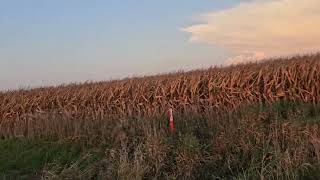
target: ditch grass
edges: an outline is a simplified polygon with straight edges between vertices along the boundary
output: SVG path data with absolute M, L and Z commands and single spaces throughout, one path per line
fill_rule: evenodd
M 27 179 L 41 177 L 43 167 L 51 164 L 60 165 L 64 165 L 69 163 L 73 161 L 78 158 L 81 152 L 81 147 L 77 144 L 69 143 L 47 142 L 39 140 L 15 139 L 10 139 L 8 140 L 0 140 L 0 179 Z
M 168 131 L 165 117 L 160 117 L 149 119 L 131 119 L 119 121 L 117 127 L 121 135 L 114 136 L 111 132 L 105 132 L 102 136 L 91 134 L 84 139 L 72 140 L 60 139 L 48 141 L 44 139 L 6 139 L 0 140 L 0 179 L 320 179 L 320 105 L 285 102 L 279 102 L 271 105 L 257 105 L 224 113 L 208 112 L 201 114 L 175 115 L 177 133 L 173 134 Z

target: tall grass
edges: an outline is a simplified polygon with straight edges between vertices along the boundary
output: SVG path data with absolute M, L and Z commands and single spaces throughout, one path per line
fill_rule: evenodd
M 174 135 L 169 131 L 166 118 L 161 117 L 148 119 L 134 118 L 123 119 L 119 121 L 92 121 L 95 125 L 83 128 L 78 138 L 74 140 L 75 136 L 64 133 L 48 134 L 51 129 L 56 129 L 51 132 L 67 132 L 71 134 L 75 132 L 70 129 L 63 131 L 66 126 L 77 126 L 75 121 L 60 125 L 58 123 L 43 127 L 37 134 L 42 136 L 30 138 L 45 141 L 56 139 L 60 142 L 71 141 L 82 147 L 81 155 L 73 161 L 55 165 L 50 161 L 37 171 L 38 175 L 47 179 L 66 179 L 70 178 L 83 179 L 306 179 L 320 179 L 320 161 L 320 106 L 309 104 L 302 104 L 281 102 L 266 106 L 253 106 L 220 114 L 214 111 L 200 114 L 195 113 L 183 114 L 175 114 L 177 131 Z M 107 129 L 111 124 L 115 127 Z M 51 119 L 51 122 L 60 120 Z

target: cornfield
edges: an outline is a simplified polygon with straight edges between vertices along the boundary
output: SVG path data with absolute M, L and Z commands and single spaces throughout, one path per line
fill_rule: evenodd
M 0 92 L 0 177 L 7 179 L 20 179 L 26 168 L 38 163 L 37 168 L 30 168 L 29 175 L 43 179 L 320 179 L 320 172 L 320 54 L 318 54 L 226 67 L 214 67 L 209 69 L 105 82 L 74 84 L 64 86 Z M 61 143 L 70 143 L 77 147 L 77 158 L 74 162 L 73 154 L 68 155 L 72 149 L 67 145 L 62 155 L 53 148 Z M 168 109 L 173 109 L 175 131 L 169 131 L 169 119 L 165 114 Z M 38 157 L 33 155 L 41 153 Z
M 320 54 L 315 55 L 303 56 L 268 61 L 261 63 L 255 63 L 222 68 L 214 67 L 204 70 L 200 70 L 145 77 L 127 79 L 104 82 L 77 84 L 55 87 L 40 88 L 28 90 L 21 90 L 4 92 L 0 94 L 0 134 L 5 136 L 29 134 L 29 126 L 37 127 L 32 119 L 60 119 L 89 120 L 118 119 L 128 117 L 152 117 L 161 115 L 170 107 L 174 108 L 175 112 L 183 113 L 190 112 L 199 113 L 209 111 L 223 111 L 235 109 L 241 106 L 253 104 L 268 104 L 282 100 L 317 104 L 320 100 Z M 20 126 L 22 130 L 17 130 Z

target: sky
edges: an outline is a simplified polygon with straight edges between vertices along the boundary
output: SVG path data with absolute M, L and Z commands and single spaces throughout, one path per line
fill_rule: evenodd
M 200 68 L 204 68 L 216 65 L 227 65 L 255 59 L 261 59 L 271 56 L 287 55 L 295 53 L 316 51 L 320 44 L 315 40 L 320 38 L 320 1 L 316 0 L 211 0 L 121 0 L 53 0 L 0 0 L 0 90 L 35 87 L 76 82 L 108 80 L 141 75 L 145 75 Z
M 232 51 L 235 55 L 226 60 L 224 64 L 235 64 L 247 61 L 260 60 L 271 57 L 286 57 L 296 55 L 315 53 L 320 50 L 320 0 L 258 0 L 239 4 L 234 7 L 225 9 L 219 12 L 211 11 L 202 14 L 200 18 L 203 22 L 194 24 L 188 27 L 183 30 L 192 34 L 190 41 L 216 45 Z

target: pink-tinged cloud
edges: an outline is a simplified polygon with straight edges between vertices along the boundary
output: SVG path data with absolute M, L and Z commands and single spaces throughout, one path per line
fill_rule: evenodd
M 252 62 L 252 63 L 264 60 L 266 57 L 266 55 L 262 52 L 256 52 L 252 53 L 248 52 L 249 53 L 243 53 L 239 55 L 232 57 L 228 58 L 225 62 L 226 65 L 234 65 L 246 63 Z
M 212 44 L 229 49 L 238 55 L 232 59 L 227 60 L 226 64 L 232 64 L 233 61 L 238 63 L 242 61 L 252 61 L 252 58 L 262 59 L 266 57 L 275 56 L 283 56 L 308 53 L 315 52 L 320 50 L 320 0 L 257 0 L 257 1 L 242 3 L 235 7 L 217 12 L 208 13 L 200 17 L 202 22 L 183 29 L 185 31 L 191 33 L 191 41 L 207 43 Z M 261 57 L 263 53 L 263 58 Z

